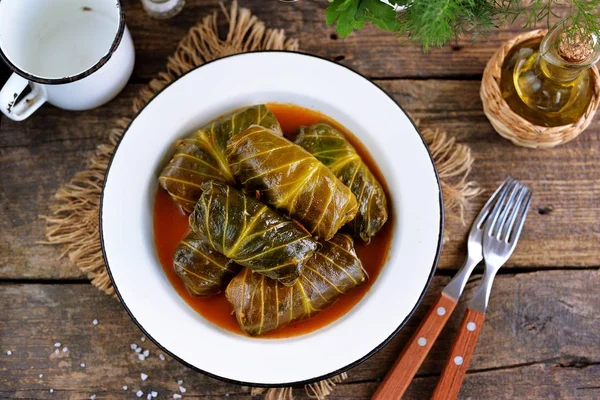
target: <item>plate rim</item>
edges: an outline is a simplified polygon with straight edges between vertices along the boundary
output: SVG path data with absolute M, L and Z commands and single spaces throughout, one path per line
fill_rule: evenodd
M 131 119 L 120 136 L 113 151 L 104 175 L 99 205 L 99 233 L 103 258 L 106 269 L 120 303 L 138 328 L 160 349 L 174 359 L 185 366 L 208 377 L 232 384 L 244 386 L 267 388 L 277 388 L 306 385 L 334 377 L 361 364 L 376 354 L 392 340 L 406 325 L 422 302 L 430 287 L 438 265 L 443 245 L 443 239 L 445 220 L 445 214 L 441 181 L 432 154 L 419 129 L 412 118 L 400 104 L 385 90 L 363 74 L 345 65 L 330 60 L 322 56 L 295 51 L 281 50 L 257 50 L 233 54 L 212 60 L 189 70 L 156 92 Z M 180 79 L 204 66 L 226 59 L 260 53 L 277 53 L 294 54 L 300 56 L 314 58 L 349 70 L 370 83 L 390 99 L 406 116 L 420 138 L 432 165 L 439 193 L 439 206 L 440 222 L 436 252 L 428 278 L 418 299 L 413 308 L 392 333 L 386 339 L 365 355 L 351 363 L 334 371 L 315 377 L 299 381 L 280 383 L 269 383 L 247 382 L 220 376 L 199 368 L 185 361 L 167 349 L 143 328 L 129 308 L 120 293 L 111 271 L 110 265 L 107 258 L 105 248 L 103 226 L 103 209 L 106 184 L 113 162 L 121 143 L 133 123 L 149 104 L 153 101 L 164 91 Z

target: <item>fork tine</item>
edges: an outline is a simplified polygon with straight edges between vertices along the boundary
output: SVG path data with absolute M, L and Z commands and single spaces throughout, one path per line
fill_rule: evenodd
M 519 219 L 517 222 L 516 229 L 514 233 L 509 232 L 509 236 L 506 236 L 509 238 L 509 242 L 516 242 L 520 236 L 523 227 L 525 222 L 528 211 L 530 206 L 531 200 L 533 194 L 533 190 L 529 187 L 527 187 L 527 193 L 525 199 L 521 208 L 523 212 L 519 212 Z
M 483 207 L 478 215 L 475 220 L 473 226 L 479 228 L 480 230 L 487 217 L 489 215 L 492 208 L 496 203 L 497 199 L 507 190 L 507 187 L 514 179 L 508 175 L 503 182 L 490 197 Z
M 487 220 L 486 226 L 486 230 L 485 234 L 491 237 L 497 222 L 499 216 L 501 212 L 506 206 L 505 200 L 510 190 L 519 184 L 518 180 L 514 180 L 508 184 L 495 204 L 493 209 L 490 215 Z
M 495 223 L 493 232 L 492 233 L 493 236 L 497 236 L 500 240 L 500 234 L 507 218 L 511 214 L 511 210 L 515 201 L 515 197 L 522 187 L 522 185 L 518 183 L 517 185 L 513 186 L 507 199 L 500 215 L 497 222 Z
M 510 232 L 512 231 L 513 227 L 518 215 L 518 211 L 525 198 L 529 186 L 523 185 L 520 189 L 518 193 L 517 199 L 515 201 L 513 209 L 515 211 L 510 214 L 507 222 L 504 225 L 499 233 L 499 240 L 503 240 L 506 242 L 508 242 Z

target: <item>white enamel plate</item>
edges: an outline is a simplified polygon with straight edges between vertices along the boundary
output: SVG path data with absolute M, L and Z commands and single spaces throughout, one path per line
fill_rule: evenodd
M 123 136 L 108 170 L 101 205 L 100 229 L 105 260 L 114 285 L 125 307 L 138 326 L 160 347 L 183 363 L 214 377 L 251 385 L 285 385 L 322 379 L 354 366 L 375 353 L 402 328 L 424 295 L 435 269 L 441 245 L 443 214 L 439 181 L 430 155 L 420 135 L 407 115 L 384 91 L 362 76 L 343 66 L 309 55 L 280 52 L 260 52 L 231 56 L 209 63 L 188 73 L 159 93 L 135 118 Z M 393 243 L 389 258 L 375 284 L 356 307 L 334 323 L 307 335 L 285 339 L 259 339 L 240 336 L 217 327 L 192 310 L 172 287 L 163 271 L 154 248 L 152 214 L 158 174 L 172 151 L 172 143 L 210 120 L 233 109 L 263 102 L 292 103 L 319 111 L 339 121 L 359 138 L 377 162 L 390 190 L 394 219 Z

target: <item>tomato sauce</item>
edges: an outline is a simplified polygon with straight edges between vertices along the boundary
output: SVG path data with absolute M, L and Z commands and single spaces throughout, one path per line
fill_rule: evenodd
M 357 254 L 369 276 L 369 280 L 362 285 L 340 296 L 337 301 L 322 311 L 305 320 L 293 322 L 277 330 L 260 336 L 262 338 L 285 338 L 309 333 L 325 326 L 341 317 L 356 305 L 370 289 L 381 271 L 387 259 L 391 245 L 393 230 L 393 213 L 385 180 L 371 156 L 358 139 L 337 122 L 319 112 L 294 105 L 270 103 L 269 108 L 278 119 L 285 134 L 289 136 L 294 134 L 300 126 L 323 122 L 329 123 L 344 133 L 382 185 L 388 197 L 389 215 L 388 221 L 368 244 L 356 238 L 355 247 Z M 205 298 L 191 296 L 183 283 L 175 273 L 172 262 L 175 249 L 179 243 L 189 232 L 188 217 L 170 198 L 166 192 L 159 188 L 156 194 L 154 209 L 154 238 L 158 256 L 167 277 L 180 296 L 197 312 L 216 325 L 234 333 L 245 335 L 237 323 L 232 307 L 226 299 L 224 293 Z

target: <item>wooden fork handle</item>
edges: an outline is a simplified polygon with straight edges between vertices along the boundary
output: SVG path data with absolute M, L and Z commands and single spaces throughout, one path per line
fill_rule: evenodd
M 449 318 L 457 304 L 456 300 L 442 293 L 432 307 L 389 372 L 373 396 L 371 400 L 389 400 L 400 399 L 406 390 Z
M 439 381 L 432 396 L 432 400 L 446 400 L 457 399 L 463 381 L 480 332 L 485 318 L 485 314 L 468 308 L 466 313 L 461 323 L 459 330 L 452 347 L 450 356 L 443 370 Z

